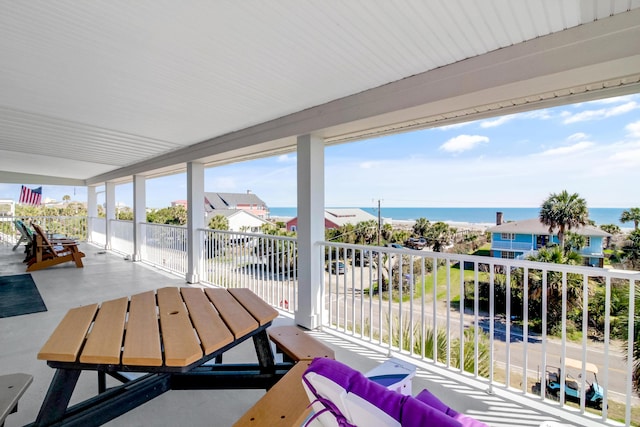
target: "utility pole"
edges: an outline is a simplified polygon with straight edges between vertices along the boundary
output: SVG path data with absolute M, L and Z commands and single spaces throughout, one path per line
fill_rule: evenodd
M 381 242 L 381 201 L 382 200 L 378 199 L 378 230 L 377 241 L 377 245 L 380 246 Z

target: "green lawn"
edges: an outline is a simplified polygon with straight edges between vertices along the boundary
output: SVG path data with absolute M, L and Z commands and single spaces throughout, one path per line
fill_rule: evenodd
M 436 296 L 437 300 L 446 300 L 447 294 L 447 271 L 446 266 L 441 266 L 436 270 L 437 282 Z M 459 302 L 460 292 L 460 270 L 457 265 L 450 269 L 450 282 L 452 286 L 450 292 L 450 297 L 452 302 Z M 425 285 L 424 287 L 425 297 L 430 300 L 433 294 L 434 276 L 432 273 L 425 276 Z M 474 270 L 464 270 L 464 281 L 473 281 L 475 276 Z M 489 281 L 489 273 L 479 272 L 479 281 Z M 422 288 L 421 283 L 417 283 L 415 297 L 418 298 L 422 296 Z

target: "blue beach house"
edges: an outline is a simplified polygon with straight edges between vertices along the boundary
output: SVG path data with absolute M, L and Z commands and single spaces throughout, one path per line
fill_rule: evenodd
M 550 244 L 559 244 L 557 230 L 550 232 L 549 227 L 540 222 L 538 218 L 502 223 L 502 216 L 498 212 L 496 226 L 487 229 L 491 234 L 491 256 L 506 259 L 516 259 L 535 254 L 537 250 Z M 575 233 L 586 237 L 586 245 L 577 252 L 584 258 L 584 264 L 596 267 L 603 267 L 604 263 L 603 243 L 605 238 L 610 236 L 610 234 L 596 227 L 589 225 L 568 230 Z

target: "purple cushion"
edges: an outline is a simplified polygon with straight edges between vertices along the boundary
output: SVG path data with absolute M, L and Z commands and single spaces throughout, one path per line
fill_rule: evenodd
M 461 427 L 460 422 L 443 412 L 410 396 L 405 396 L 397 392 L 387 389 L 383 386 L 372 381 L 359 372 L 337 361 L 326 358 L 316 358 L 310 365 L 307 372 L 313 372 L 330 380 L 341 387 L 348 393 L 352 393 L 376 407 L 404 426 L 428 425 L 435 427 Z
M 449 407 L 426 389 L 425 389 L 414 398 L 438 410 L 459 422 L 464 427 L 488 427 L 486 424 L 476 420 L 463 414 L 461 414 Z

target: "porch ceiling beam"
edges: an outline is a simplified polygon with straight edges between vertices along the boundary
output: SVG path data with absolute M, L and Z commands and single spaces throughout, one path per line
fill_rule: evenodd
M 628 79 L 633 83 L 640 70 L 640 8 L 631 11 L 498 50 L 404 79 L 254 126 L 210 139 L 153 159 L 90 178 L 86 184 L 93 184 L 165 168 L 197 159 L 220 163 L 236 161 L 243 152 L 248 156 L 260 152 L 264 155 L 274 152 L 295 150 L 296 136 L 313 133 L 329 139 L 352 133 L 436 115 L 441 115 L 493 104 L 513 106 L 512 100 L 558 92 L 554 106 L 580 100 L 580 94 L 567 93 L 567 89 L 583 86 L 583 97 L 591 99 L 607 96 L 607 90 L 593 96 L 607 81 Z M 628 88 L 629 92 L 638 92 L 638 84 L 631 84 Z M 508 114 L 501 107 L 490 116 Z M 475 119 L 473 113 L 458 121 Z M 535 102 L 528 109 L 538 108 Z M 487 118 L 487 111 L 482 111 L 482 116 Z M 527 110 L 526 106 L 520 105 L 520 110 Z
M 40 184 L 55 185 L 78 186 L 85 186 L 85 180 L 52 176 L 29 174 L 14 172 L 0 171 L 0 182 L 4 183 L 21 184 Z

